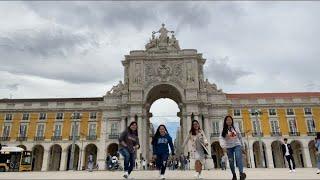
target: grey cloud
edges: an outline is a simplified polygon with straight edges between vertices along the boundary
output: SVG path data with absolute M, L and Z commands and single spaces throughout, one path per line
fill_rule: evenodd
M 2 84 L 0 85 L 0 89 L 7 89 L 11 91 L 15 91 L 19 89 L 18 88 L 19 84 L 17 83 L 10 83 L 8 84 Z
M 236 83 L 237 80 L 242 77 L 245 76 L 252 74 L 252 72 L 249 72 L 238 68 L 232 67 L 228 64 L 228 57 L 224 57 L 226 58 L 218 59 L 218 58 L 210 60 L 207 61 L 208 64 L 206 65 L 204 70 L 209 79 L 214 79 L 215 81 L 229 85 Z

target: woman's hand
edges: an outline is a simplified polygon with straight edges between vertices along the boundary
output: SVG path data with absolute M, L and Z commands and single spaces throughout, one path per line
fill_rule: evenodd
M 157 159 L 157 155 L 153 155 L 153 159 Z
M 226 154 L 227 154 L 227 149 L 225 148 L 223 148 L 223 153 Z

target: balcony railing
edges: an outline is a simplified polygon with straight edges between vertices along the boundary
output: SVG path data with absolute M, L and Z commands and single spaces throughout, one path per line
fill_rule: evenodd
M 121 134 L 118 133 L 114 134 L 109 134 L 109 139 L 118 139 L 120 135 Z
M 61 141 L 62 140 L 62 136 L 52 136 L 51 139 L 53 141 Z
M 289 132 L 289 136 L 300 136 L 300 132 Z
M 10 141 L 10 137 L 0 137 L 0 141 Z
M 97 136 L 95 135 L 90 135 L 89 137 L 88 135 L 86 139 L 89 140 L 96 140 L 97 138 Z
M 262 132 L 258 133 L 259 132 L 253 132 L 252 135 L 254 137 L 263 137 L 263 133 Z
M 80 140 L 80 136 L 75 136 L 75 140 Z M 73 140 L 73 136 L 69 136 L 69 140 Z
M 44 141 L 44 136 L 36 136 L 35 138 L 34 136 L 34 141 Z
M 23 136 L 24 137 L 18 137 L 17 136 L 16 141 L 27 141 L 27 137 Z
M 307 132 L 308 136 L 316 136 L 317 132 Z
M 280 132 L 271 132 L 270 135 L 274 137 L 278 136 L 282 136 L 282 133 Z
M 211 137 L 219 137 L 220 135 L 220 133 L 214 132 L 216 133 L 211 133 Z

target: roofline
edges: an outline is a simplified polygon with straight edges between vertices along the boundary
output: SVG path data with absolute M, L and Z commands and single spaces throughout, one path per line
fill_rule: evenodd
M 33 102 L 71 102 L 78 101 L 76 102 L 83 101 L 102 101 L 105 99 L 102 97 L 86 97 L 82 98 L 44 98 L 26 99 L 0 99 L 0 103 L 16 103 Z
M 231 94 L 226 93 L 226 94 L 227 99 L 265 99 L 282 98 L 292 98 L 311 97 L 320 97 L 320 92 L 287 92 L 285 93 L 281 92 L 279 93 L 276 92 L 272 93 L 229 93 Z

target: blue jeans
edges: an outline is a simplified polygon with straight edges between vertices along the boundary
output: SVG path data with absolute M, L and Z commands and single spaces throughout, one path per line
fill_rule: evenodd
M 165 174 L 165 171 L 167 166 L 167 162 L 169 154 L 157 154 L 156 157 L 157 155 L 156 164 L 157 168 L 161 171 L 160 174 L 163 175 Z
M 235 156 L 237 166 L 239 170 L 240 173 L 243 173 L 243 166 L 242 151 L 242 147 L 239 145 L 231 148 L 227 148 L 227 154 L 230 166 L 230 168 L 232 172 L 232 174 L 236 174 L 235 171 L 234 158 Z
M 122 147 L 119 151 L 119 152 L 124 158 L 124 171 L 127 171 L 129 175 L 131 173 L 135 165 L 135 154 L 133 153 L 131 153 L 127 150 L 129 149 L 123 148 Z
M 317 156 L 317 167 L 320 171 L 320 153 L 318 153 Z

